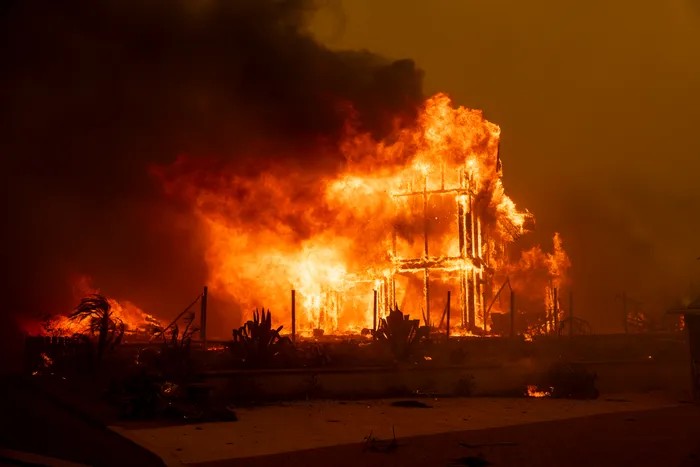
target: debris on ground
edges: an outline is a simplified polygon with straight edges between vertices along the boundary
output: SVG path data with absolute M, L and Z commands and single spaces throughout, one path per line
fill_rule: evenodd
M 379 452 L 384 453 L 394 452 L 399 446 L 396 439 L 395 433 L 395 429 L 392 425 L 393 440 L 384 440 L 378 439 L 374 437 L 372 431 L 364 440 L 363 451 Z
M 552 364 L 544 379 L 543 387 L 551 388 L 551 397 L 556 398 L 583 399 L 597 399 L 599 395 L 596 385 L 597 375 L 589 371 L 583 364 L 563 361 L 559 361 Z
M 413 408 L 432 408 L 432 406 L 416 400 L 403 400 L 401 401 L 396 401 L 391 403 L 391 405 L 396 407 Z

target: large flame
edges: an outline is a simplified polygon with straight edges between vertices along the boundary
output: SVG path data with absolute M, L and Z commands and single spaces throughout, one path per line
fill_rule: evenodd
M 108 296 L 107 300 L 113 317 L 122 321 L 125 325 L 127 331 L 132 332 L 145 331 L 154 325 L 160 324 L 159 320 L 148 314 L 132 303 L 127 301 L 118 301 Z M 34 328 L 41 334 L 67 337 L 87 332 L 90 324 L 86 321 L 81 321 L 70 320 L 67 315 L 59 313 L 48 317 L 41 323 L 32 323 Z M 92 287 L 91 277 L 82 275 L 74 278 L 72 282 L 73 294 L 76 303 L 81 299 L 88 296 L 101 293 L 100 289 Z
M 377 306 L 380 317 L 396 304 L 406 313 L 422 316 L 437 326 L 443 321 L 447 289 L 453 291 L 454 324 L 486 331 L 489 325 L 487 313 L 488 301 L 505 276 L 512 276 L 543 303 L 548 288 L 561 286 L 570 265 L 557 234 L 553 254 L 545 254 L 538 248 L 525 252 L 515 264 L 509 261 L 506 246 L 525 233 L 534 218 L 526 211 L 520 210 L 504 191 L 499 150 L 500 127 L 484 119 L 481 111 L 453 107 L 448 96 L 440 93 L 426 102 L 414 129 L 397 131 L 388 142 L 377 142 L 351 125 L 339 148 L 347 163 L 338 175 L 319 177 L 313 167 L 293 169 L 272 165 L 262 173 L 251 176 L 217 167 L 215 171 L 197 166 L 189 159 L 181 158 L 171 166 L 157 169 L 168 192 L 187 198 L 206 233 L 210 292 L 234 300 L 245 310 L 261 305 L 272 309 L 276 319 L 287 325 L 291 318 L 290 289 L 296 289 L 297 328 L 303 332 L 321 328 L 328 333 L 360 330 L 373 325 L 374 291 L 378 291 Z M 533 282 L 526 277 L 539 275 L 545 279 Z

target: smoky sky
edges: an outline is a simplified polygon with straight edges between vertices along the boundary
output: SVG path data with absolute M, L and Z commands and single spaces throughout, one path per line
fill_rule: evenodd
M 623 291 L 645 303 L 649 312 L 658 312 L 670 302 L 700 294 L 700 216 L 700 191 L 697 178 L 700 168 L 700 3 L 695 0 L 562 2 L 553 0 L 431 1 L 345 0 L 342 34 L 333 47 L 368 47 L 386 55 L 399 56 L 409 53 L 426 72 L 426 94 L 445 90 L 458 104 L 485 110 L 485 117 L 501 126 L 505 188 L 518 205 L 529 209 L 537 216 L 537 232 L 517 242 L 541 242 L 546 249 L 549 236 L 558 230 L 571 257 L 575 310 L 592 321 L 594 330 L 621 330 L 621 303 L 614 298 Z M 320 37 L 334 38 L 329 22 L 319 25 Z
M 357 113 L 359 126 L 381 139 L 396 123 L 410 125 L 422 100 L 422 73 L 410 59 L 393 60 L 365 51 L 331 51 L 307 34 L 307 22 L 315 10 L 314 2 L 303 0 L 113 0 L 24 1 L 4 2 L 2 24 L 2 130 L 3 184 L 7 191 L 3 228 L 6 281 L 4 311 L 24 315 L 64 311 L 73 304 L 67 280 L 74 274 L 90 274 L 98 287 L 115 298 L 131 300 L 149 312 L 166 317 L 177 314 L 200 290 L 205 281 L 204 245 L 186 206 L 167 198 L 150 167 L 170 164 L 180 155 L 221 160 L 247 173 L 263 170 L 271 163 L 300 165 L 321 170 L 333 170 L 342 161 L 314 148 L 334 143 L 350 112 Z M 268 150 L 278 161 L 265 157 Z

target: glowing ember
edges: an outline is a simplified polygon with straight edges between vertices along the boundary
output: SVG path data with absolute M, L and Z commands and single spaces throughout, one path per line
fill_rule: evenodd
M 52 366 L 53 364 L 53 360 L 45 353 L 41 353 L 40 356 L 43 368 L 48 368 Z
M 378 142 L 348 125 L 347 135 L 338 148 L 347 162 L 343 171 L 331 177 L 275 166 L 252 178 L 220 168 L 196 167 L 187 157 L 168 167 L 156 169 L 167 191 L 190 202 L 206 233 L 210 292 L 238 303 L 246 311 L 262 304 L 272 309 L 276 320 L 289 329 L 291 311 L 289 289 L 297 290 L 297 330 L 301 336 L 319 330 L 329 333 L 357 332 L 372 327 L 375 289 L 379 317 L 386 316 L 395 304 L 405 313 L 439 326 L 448 289 L 453 291 L 453 335 L 481 335 L 489 330 L 490 318 L 486 312 L 494 290 L 509 276 L 517 293 L 551 307 L 551 290 L 563 284 L 569 264 L 558 234 L 554 238 L 554 254 L 546 254 L 538 247 L 525 252 L 517 262 L 511 263 L 506 246 L 527 232 L 535 219 L 526 211 L 520 210 L 504 191 L 499 153 L 500 127 L 484 119 L 481 111 L 453 107 L 447 95 L 438 94 L 426 102 L 415 129 L 397 131 L 388 142 Z M 491 311 L 504 312 L 497 302 Z
M 528 385 L 526 394 L 528 397 L 539 398 L 547 397 L 551 396 L 551 389 L 550 387 L 550 391 L 539 391 L 536 385 Z

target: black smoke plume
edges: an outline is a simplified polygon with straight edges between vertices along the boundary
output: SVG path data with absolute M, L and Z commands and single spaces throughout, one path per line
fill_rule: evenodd
M 393 62 L 368 52 L 334 52 L 317 43 L 306 30 L 316 6 L 311 0 L 19 0 L 3 2 L 0 49 L 5 60 L 2 81 L 2 126 L 3 184 L 8 190 L 3 233 L 6 277 L 3 310 L 16 316 L 65 311 L 73 305 L 67 280 L 74 274 L 89 274 L 108 295 L 131 300 L 155 315 L 172 316 L 198 294 L 206 276 L 202 245 L 187 208 L 167 199 L 148 167 L 170 164 L 178 156 L 213 158 L 252 173 L 271 164 L 302 164 L 328 172 L 342 163 L 332 152 L 311 150 L 321 145 L 333 146 L 350 114 L 356 114 L 360 126 L 380 139 L 396 125 L 410 125 L 422 100 L 421 73 L 410 60 Z M 273 162 L 264 155 L 275 154 Z

